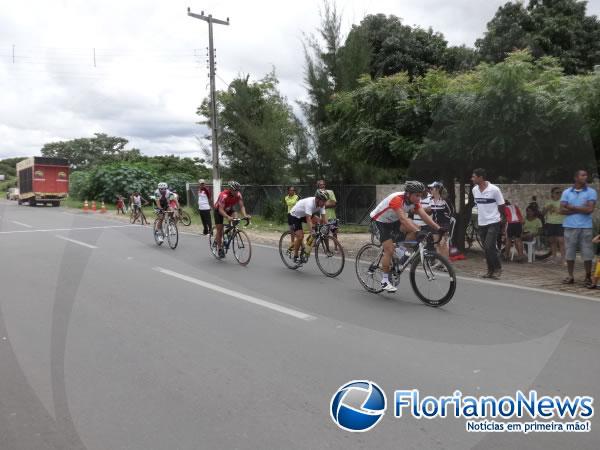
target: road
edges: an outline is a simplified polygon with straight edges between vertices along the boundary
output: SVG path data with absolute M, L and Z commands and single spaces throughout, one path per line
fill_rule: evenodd
M 375 449 L 566 449 L 600 449 L 600 426 L 595 418 L 589 433 L 466 433 L 464 418 L 431 419 L 393 418 L 392 396 L 394 389 L 419 389 L 423 395 L 450 395 L 457 389 L 472 395 L 514 395 L 515 391 L 535 389 L 542 395 L 600 395 L 600 303 L 573 296 L 531 291 L 460 278 L 453 301 L 439 310 L 424 306 L 413 294 L 406 278 L 395 295 L 371 295 L 362 289 L 355 278 L 352 260 L 338 279 L 323 278 L 313 261 L 297 272 L 284 268 L 274 248 L 254 245 L 251 265 L 241 268 L 231 257 L 217 262 L 209 253 L 205 237 L 183 234 L 175 251 L 155 245 L 149 228 L 129 225 L 59 208 L 31 208 L 0 200 L 0 449 Z M 329 416 L 330 400 L 338 388 L 355 378 L 375 381 L 387 394 L 389 410 L 378 425 L 367 433 L 351 433 L 338 429 Z

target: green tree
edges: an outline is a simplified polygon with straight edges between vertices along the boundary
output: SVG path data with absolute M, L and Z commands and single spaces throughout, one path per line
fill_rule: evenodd
M 71 165 L 74 169 L 84 169 L 93 165 L 111 162 L 124 161 L 134 161 L 140 158 L 141 155 L 139 149 L 125 149 L 129 141 L 124 138 L 111 136 L 101 133 L 95 133 L 95 137 L 91 138 L 80 138 L 67 141 L 63 141 L 48 143 L 43 146 L 41 150 L 42 155 L 48 157 L 58 157 L 68 159 Z
M 243 183 L 269 184 L 281 182 L 288 164 L 288 151 L 295 132 L 294 117 L 290 107 L 277 89 L 278 81 L 273 71 L 261 80 L 254 82 L 249 81 L 249 76 L 233 80 L 228 89 L 217 93 L 219 133 L 219 145 L 230 176 Z M 206 99 L 198 110 L 198 114 L 206 118 L 209 117 L 209 104 Z
M 529 49 L 535 57 L 555 56 L 567 73 L 572 74 L 587 72 L 600 62 L 600 23 L 595 16 L 586 16 L 586 2 L 577 0 L 530 0 L 527 7 L 520 3 L 510 2 L 499 8 L 494 17 L 487 25 L 487 31 L 482 39 L 477 40 L 476 45 L 485 61 L 496 63 L 502 61 L 508 53 L 516 49 Z

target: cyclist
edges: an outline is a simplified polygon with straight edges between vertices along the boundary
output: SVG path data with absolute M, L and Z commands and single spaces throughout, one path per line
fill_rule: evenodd
M 173 191 L 169 196 L 169 211 L 173 213 L 175 220 L 177 220 L 179 215 L 179 210 L 180 206 L 177 193 Z
M 295 204 L 288 215 L 288 223 L 292 229 L 295 235 L 293 244 L 294 254 L 294 263 L 303 263 L 299 259 L 298 253 L 303 241 L 304 235 L 302 223 L 307 223 L 310 233 L 314 235 L 313 226 L 313 214 L 318 212 L 320 217 L 320 222 L 323 224 L 327 223 L 325 205 L 329 197 L 325 190 L 320 189 L 315 192 L 315 196 L 302 199 Z
M 168 188 L 168 184 L 164 182 L 159 182 L 154 195 L 155 199 L 155 205 L 160 211 L 158 218 L 159 220 L 157 226 L 157 230 L 162 230 L 162 225 L 164 217 L 164 212 L 169 209 L 169 199 L 172 193 Z M 161 231 L 161 236 L 158 236 L 159 241 L 163 241 L 164 237 Z
M 218 250 L 219 257 L 224 259 L 225 255 L 224 249 L 222 248 L 223 242 L 223 230 L 224 218 L 230 221 L 234 219 L 232 216 L 234 206 L 239 206 L 243 218 L 250 217 L 246 212 L 241 192 L 240 193 L 241 186 L 239 182 L 235 181 L 230 181 L 226 189 L 219 194 L 217 201 L 215 204 L 214 214 L 216 233 L 215 240 Z
M 419 226 L 409 219 L 408 214 L 412 212 L 416 213 L 431 230 L 444 232 L 444 228 L 435 223 L 420 205 L 422 194 L 427 191 L 425 185 L 418 181 L 407 181 L 403 192 L 395 192 L 386 197 L 370 214 L 371 218 L 377 227 L 380 235 L 380 240 L 384 249 L 384 254 L 382 260 L 383 277 L 381 287 L 388 292 L 394 292 L 398 289 L 389 282 L 389 275 L 391 262 L 395 249 L 394 236 L 399 241 L 417 239 L 417 234 L 420 230 Z

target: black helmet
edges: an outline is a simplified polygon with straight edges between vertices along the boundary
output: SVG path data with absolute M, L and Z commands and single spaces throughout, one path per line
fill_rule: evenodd
M 238 182 L 233 180 L 228 183 L 228 187 L 233 191 L 239 191 L 241 188 L 241 184 Z
M 411 193 L 420 194 L 426 191 L 425 185 L 422 183 L 418 181 L 407 181 L 405 185 L 405 192 L 407 193 Z
M 321 200 L 325 201 L 328 200 L 329 196 L 327 192 L 324 190 L 320 189 L 315 192 L 315 197 L 317 200 Z

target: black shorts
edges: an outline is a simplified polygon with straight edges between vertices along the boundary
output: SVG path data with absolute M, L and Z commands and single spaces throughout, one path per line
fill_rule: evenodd
M 545 226 L 545 230 L 546 236 L 551 237 L 563 237 L 564 235 L 564 229 L 562 224 L 554 224 L 546 223 Z
M 522 235 L 523 231 L 523 228 L 521 223 L 509 223 L 507 226 L 507 237 L 509 238 L 513 238 L 520 239 Z
M 300 218 L 298 218 L 290 214 L 288 214 L 288 224 L 293 231 L 297 231 L 302 230 L 302 223 L 306 223 L 306 217 Z
M 379 239 L 381 243 L 382 243 L 388 240 L 393 240 L 397 242 L 405 240 L 405 234 L 401 232 L 400 227 L 400 222 L 398 221 L 393 222 L 389 223 L 385 223 L 377 221 L 374 222 L 379 232 Z
M 215 208 L 214 211 L 214 217 L 215 225 L 223 225 L 225 217 L 221 215 L 218 208 Z M 225 211 L 230 215 L 234 212 L 232 211 Z

